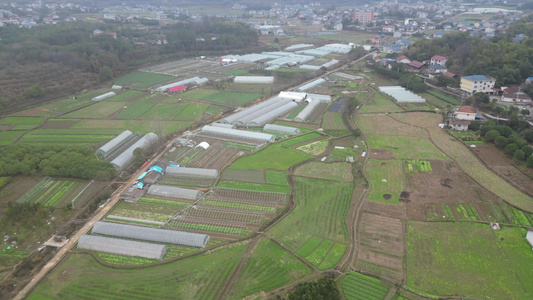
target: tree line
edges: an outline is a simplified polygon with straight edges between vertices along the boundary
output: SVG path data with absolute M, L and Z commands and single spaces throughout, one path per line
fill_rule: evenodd
M 38 146 L 30 144 L 17 144 L 0 149 L 0 176 L 32 175 L 37 174 L 49 176 L 78 178 L 85 179 L 94 179 L 105 180 L 113 178 L 116 172 L 112 164 L 106 161 L 99 160 L 94 154 L 90 147 L 77 145 L 68 146 L 54 145 Z

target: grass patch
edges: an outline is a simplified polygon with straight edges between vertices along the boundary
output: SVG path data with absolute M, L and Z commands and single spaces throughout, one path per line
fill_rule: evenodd
M 272 144 L 256 153 L 239 158 L 232 164 L 232 168 L 245 169 L 262 169 L 267 168 L 271 169 L 286 170 L 293 165 L 312 158 L 312 156 L 290 148 L 283 147 L 279 144 Z
M 12 117 L 7 117 L 0 119 L 0 124 L 13 125 L 17 125 L 21 124 L 28 125 L 35 125 L 40 124 L 44 122 L 44 118 L 40 117 L 18 117 L 10 116 Z
M 287 217 L 282 220 L 273 227 L 270 232 L 272 236 L 294 251 L 302 250 L 305 244 L 314 237 L 322 238 L 341 243 L 347 243 L 349 239 L 347 230 L 344 220 L 349 207 L 353 187 L 353 183 L 340 182 L 303 177 L 294 177 L 295 201 L 296 206 Z
M 269 184 L 285 186 L 289 186 L 289 184 L 287 180 L 286 173 L 284 172 L 275 171 L 271 170 L 266 170 L 265 175 L 266 183 Z
M 400 193 L 404 190 L 404 176 L 402 168 L 402 162 L 397 160 L 374 160 L 372 159 L 367 161 L 365 169 L 371 187 L 371 191 L 367 196 L 367 198 L 373 201 L 394 204 L 399 204 Z
M 190 103 L 187 107 L 182 110 L 174 119 L 176 120 L 183 121 L 195 121 L 199 120 L 204 113 L 208 108 L 210 104 L 198 103 Z
M 313 132 L 308 134 L 298 136 L 284 141 L 280 143 L 281 145 L 286 146 L 290 146 L 309 140 L 323 136 L 316 132 Z
M 447 159 L 427 138 L 399 136 L 377 135 L 369 135 L 368 140 L 370 148 L 391 149 L 396 159 L 397 158 L 419 159 Z
M 346 300 L 379 300 L 384 299 L 388 292 L 391 287 L 388 285 L 383 283 L 379 280 L 371 277 L 360 274 L 356 272 L 352 272 L 347 274 L 343 276 L 340 282 L 344 296 Z
M 326 151 L 328 147 L 329 143 L 329 139 L 326 139 L 322 140 L 313 142 L 297 147 L 296 149 L 306 153 L 314 156 L 318 155 Z
M 360 108 L 359 112 L 362 113 L 387 112 L 393 112 L 402 111 L 402 109 L 398 106 L 390 99 L 384 95 L 379 93 L 375 89 L 374 94 L 373 101 L 365 104 Z
M 407 268 L 408 272 L 406 285 L 411 288 L 434 295 L 453 295 L 472 298 L 511 299 L 529 299 L 533 290 L 533 284 L 531 280 L 533 265 L 533 254 L 520 229 L 512 228 L 505 228 L 500 231 L 494 231 L 486 225 L 474 223 L 439 223 L 409 222 L 407 229 Z
M 295 172 L 296 175 L 312 177 L 344 181 L 353 181 L 352 168 L 350 164 L 342 162 L 338 163 L 311 162 L 310 162 L 297 168 Z

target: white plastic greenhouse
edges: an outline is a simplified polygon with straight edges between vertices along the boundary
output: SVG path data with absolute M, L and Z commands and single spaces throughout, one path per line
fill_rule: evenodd
M 263 131 L 279 133 L 292 135 L 301 133 L 300 129 L 298 128 L 286 126 L 279 125 L 273 124 L 267 124 L 263 127 Z
M 216 123 L 212 123 L 211 126 L 219 127 L 223 128 L 236 129 L 236 126 L 231 124 Z
M 148 133 L 140 139 L 114 159 L 111 162 L 116 170 L 122 170 L 128 166 L 128 165 L 134 158 L 133 152 L 138 148 L 147 149 L 158 140 L 158 136 L 153 133 Z
M 82 235 L 78 242 L 78 249 L 97 251 L 113 254 L 128 256 L 134 256 L 162 260 L 168 248 L 166 245 L 161 245 L 127 240 L 104 237 L 100 236 Z
M 96 154 L 98 154 L 104 157 L 104 158 L 111 152 L 128 140 L 133 134 L 131 131 L 127 130 L 125 131 L 124 131 L 96 150 Z
M 240 126 L 249 126 L 248 123 L 253 120 L 264 115 L 269 114 L 273 111 L 287 104 L 288 103 L 293 102 L 292 100 L 287 98 L 284 99 L 277 97 L 279 101 L 273 102 L 268 106 L 265 107 L 260 110 L 256 111 L 245 116 L 244 116 L 234 123 Z
M 196 84 L 200 85 L 205 83 L 209 81 L 208 80 L 207 78 L 201 78 L 197 76 L 195 76 L 195 77 L 184 80 L 161 86 L 155 89 L 156 92 L 163 92 L 169 88 L 180 85 L 185 85 L 193 83 Z
M 177 198 L 192 200 L 196 200 L 200 198 L 204 193 L 198 190 L 180 188 L 171 186 L 159 185 L 151 185 L 146 194 L 160 196 L 164 197 Z
M 411 92 L 400 86 L 382 86 L 384 87 L 379 87 L 379 90 L 395 99 L 398 103 L 425 103 L 426 101 L 425 99 Z
M 291 92 L 283 91 L 279 93 L 278 97 L 282 98 L 286 98 L 291 99 L 296 102 L 299 103 L 307 98 L 307 94 L 306 93 L 296 92 Z
M 131 239 L 148 241 L 167 244 L 174 244 L 202 248 L 206 245 L 209 239 L 209 235 L 179 231 L 152 228 L 140 226 L 129 225 L 107 222 L 97 222 L 92 230 L 92 234 L 97 234 L 107 236 L 111 236 Z
M 165 173 L 166 176 L 179 177 L 195 178 L 210 179 L 216 179 L 218 176 L 218 170 L 214 169 L 191 168 L 185 167 L 179 167 L 167 166 Z
M 321 101 L 317 99 L 310 99 L 310 101 L 308 105 L 295 117 L 294 121 L 299 122 L 305 122 L 314 110 L 319 105 Z
M 246 122 L 246 126 L 253 127 L 257 127 L 262 126 L 272 120 L 284 115 L 298 107 L 298 103 L 292 101 L 284 105 L 264 114 L 254 119 L 247 123 Z
M 287 51 L 295 51 L 301 49 L 314 47 L 314 45 L 312 44 L 295 44 L 297 45 L 292 45 L 285 48 L 284 50 Z
M 303 92 L 313 88 L 322 84 L 326 82 L 327 81 L 321 78 L 319 78 L 315 80 L 304 85 L 300 87 L 295 89 L 295 91 L 298 91 Z
M 202 132 L 225 137 L 233 138 L 246 139 L 261 142 L 271 142 L 275 140 L 275 136 L 274 135 L 248 131 L 243 130 L 231 129 L 216 127 L 206 125 L 202 128 Z
M 274 77 L 272 76 L 237 76 L 233 79 L 235 83 L 252 83 L 265 84 L 269 84 L 274 82 Z
M 117 94 L 114 92 L 109 92 L 104 94 L 91 98 L 93 99 L 90 100 L 95 101 L 100 101 L 114 96 Z
M 321 101 L 319 102 L 328 103 L 332 101 L 332 100 L 330 95 L 316 94 L 312 94 L 308 93 L 308 99 L 317 99 Z

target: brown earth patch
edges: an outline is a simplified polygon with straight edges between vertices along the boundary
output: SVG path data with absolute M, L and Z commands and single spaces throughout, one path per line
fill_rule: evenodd
M 411 173 L 408 177 L 407 190 L 410 200 L 407 204 L 407 218 L 421 220 L 425 220 L 424 205 L 430 203 L 439 205 L 444 204 L 469 203 L 488 201 L 496 201 L 497 197 L 478 184 L 462 171 L 456 163 L 452 161 L 432 160 L 431 165 L 433 172 L 420 172 L 415 174 Z
M 369 157 L 372 159 L 393 159 L 394 157 L 393 153 L 391 149 L 385 149 L 373 148 L 367 152 L 369 152 Z
M 402 219 L 406 217 L 405 205 L 392 204 L 388 204 L 374 201 L 364 201 L 362 208 L 363 211 L 375 214 L 389 217 L 393 218 Z
M 494 146 L 485 144 L 486 145 L 477 145 L 477 147 L 472 149 L 477 156 L 494 172 L 501 177 L 513 183 L 526 193 L 533 197 L 533 180 L 517 168 L 507 156 Z

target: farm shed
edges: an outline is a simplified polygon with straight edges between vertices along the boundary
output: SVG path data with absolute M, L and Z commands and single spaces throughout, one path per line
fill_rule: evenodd
M 209 235 L 203 234 L 191 233 L 180 231 L 160 229 L 131 225 L 120 224 L 108 222 L 100 222 L 102 221 L 96 223 L 91 233 L 96 234 L 140 240 L 169 244 L 174 244 L 195 247 L 204 248 L 209 239 Z
M 284 105 L 266 113 L 254 119 L 247 123 L 246 122 L 246 126 L 253 127 L 263 126 L 263 125 L 272 120 L 284 115 L 298 107 L 298 104 L 292 101 Z
M 192 200 L 196 200 L 200 198 L 203 194 L 201 191 L 197 190 L 181 188 L 171 186 L 159 185 L 151 185 L 146 194 L 160 196 L 164 197 L 177 198 Z
M 383 87 L 379 87 L 379 90 L 395 99 L 398 103 L 425 103 L 426 101 L 425 99 L 411 92 L 400 86 L 381 86 Z
M 284 126 L 272 124 L 267 124 L 263 127 L 263 131 L 280 133 L 292 135 L 301 133 L 300 129 L 294 127 Z
M 166 92 L 173 93 L 177 93 L 183 91 L 184 91 L 188 88 L 185 85 L 181 84 L 182 85 L 177 85 L 169 88 L 164 91 Z
M 212 123 L 211 126 L 219 127 L 223 128 L 236 129 L 236 126 L 235 125 L 219 123 Z
M 191 168 L 185 167 L 172 167 L 170 166 L 166 168 L 166 176 L 179 177 L 197 178 L 216 179 L 218 176 L 218 170 L 214 169 Z
M 155 244 L 119 239 L 98 236 L 82 235 L 78 243 L 78 249 L 97 251 L 113 254 L 129 256 L 134 256 L 161 260 L 165 256 L 168 246 Z
M 112 85 L 112 87 L 110 88 L 118 90 L 122 90 L 123 87 L 119 85 Z
M 202 128 L 202 132 L 210 133 L 216 135 L 252 140 L 262 142 L 271 142 L 275 140 L 275 136 L 273 135 L 261 133 L 242 130 L 222 128 L 206 125 Z
M 90 100 L 95 101 L 100 101 L 114 96 L 117 94 L 114 92 L 109 92 L 104 94 L 91 98 L 93 99 Z
M 276 70 L 280 68 L 280 66 L 276 65 L 271 66 L 264 69 L 270 71 Z
M 320 100 L 316 99 L 311 99 L 308 105 L 295 117 L 294 121 L 299 122 L 305 122 L 309 116 L 313 111 L 321 102 Z
M 209 143 L 208 143 L 204 141 L 202 142 L 196 146 L 196 148 L 200 147 L 201 148 L 205 150 L 206 150 L 210 147 Z
M 283 91 L 279 93 L 278 97 L 282 98 L 286 98 L 291 99 L 296 102 L 298 103 L 306 99 L 307 98 L 307 94 L 306 93 L 296 92 L 287 92 Z
M 163 92 L 168 89 L 177 86 L 181 85 L 185 85 L 193 83 L 199 85 L 206 83 L 209 80 L 206 78 L 201 78 L 197 76 L 194 77 L 177 82 L 176 82 L 159 87 L 154 90 L 157 92 Z
M 139 148 L 146 149 L 148 148 L 158 140 L 158 136 L 153 133 L 148 133 L 140 139 L 114 159 L 111 162 L 117 170 L 122 170 L 127 167 L 128 164 L 132 161 L 134 157 L 133 153 L 135 149 Z
M 106 156 L 121 145 L 128 141 L 128 140 L 133 134 L 131 131 L 127 130 L 125 131 L 124 131 L 96 150 L 96 154 L 100 155 L 105 158 Z
M 254 83 L 265 84 L 269 84 L 274 82 L 274 77 L 272 76 L 237 76 L 233 79 L 235 83 Z
M 306 91 L 326 82 L 327 81 L 321 78 L 319 78 L 315 80 L 304 85 L 300 87 L 295 89 L 295 91 L 299 92 L 303 92 Z

